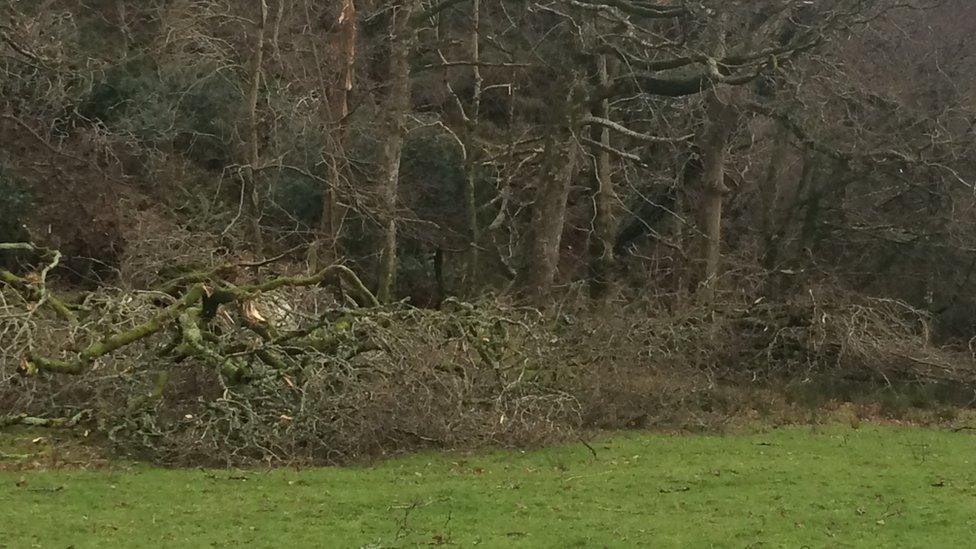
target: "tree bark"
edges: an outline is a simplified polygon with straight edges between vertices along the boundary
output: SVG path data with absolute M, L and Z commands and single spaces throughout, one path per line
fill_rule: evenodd
M 467 153 L 466 165 L 465 210 L 466 220 L 469 236 L 468 271 L 468 283 L 472 293 L 476 292 L 480 284 L 480 257 L 479 250 L 481 238 L 480 229 L 477 212 L 477 205 L 476 170 L 478 158 L 473 145 L 472 133 L 480 115 L 480 106 L 483 84 L 483 80 L 479 66 L 480 60 L 480 0 L 472 0 L 471 10 L 472 24 L 469 40 L 469 47 L 472 64 L 473 87 L 471 108 L 467 118 L 465 135 L 467 142 L 465 146 Z
M 762 208 L 760 215 L 761 234 L 763 250 L 760 263 L 767 270 L 775 267 L 778 257 L 778 233 L 782 230 L 778 221 L 778 213 L 780 198 L 781 177 L 789 144 L 789 131 L 779 123 L 773 134 L 772 150 L 766 174 L 761 183 L 759 190 Z
M 320 229 L 324 243 L 323 247 L 329 261 L 334 260 L 337 255 L 336 250 L 339 226 L 338 219 L 340 215 L 336 195 L 336 187 L 342 175 L 345 155 L 347 120 L 349 113 L 349 94 L 353 87 L 357 32 L 356 23 L 357 12 L 353 0 L 343 0 L 339 22 L 339 47 L 342 57 L 342 65 L 340 77 L 340 85 L 334 121 L 330 125 L 334 127 L 332 158 L 329 164 L 329 177 L 323 192 L 322 214 Z
M 735 119 L 734 111 L 713 89 L 706 94 L 707 122 L 701 145 L 703 168 L 701 186 L 700 230 L 702 235 L 701 261 L 703 265 L 701 288 L 701 295 L 706 302 L 712 302 L 720 271 L 721 257 L 721 228 L 724 197 L 729 190 L 725 183 L 724 171 L 730 135 Z
M 550 136 L 546 141 L 544 154 L 545 158 L 538 180 L 531 220 L 531 240 L 528 261 L 523 270 L 525 283 L 529 292 L 539 298 L 544 297 L 550 293 L 557 273 L 568 197 L 572 180 L 576 172 L 579 155 L 579 146 L 573 137 L 561 142 L 556 136 Z
M 260 162 L 259 123 L 257 107 L 264 53 L 265 37 L 268 15 L 268 6 L 266 0 L 259 0 L 259 15 L 257 19 L 253 37 L 254 45 L 249 73 L 250 79 L 250 86 L 247 98 L 248 126 L 247 161 L 248 167 L 243 176 L 243 204 L 247 218 L 247 229 L 248 237 L 254 246 L 259 250 L 263 249 L 263 239 L 260 227 L 260 218 L 262 208 L 260 194 L 257 184 L 255 174 Z
M 613 244 L 616 230 L 614 218 L 613 207 L 616 197 L 611 171 L 610 146 L 610 131 L 608 127 L 594 124 L 592 128 L 594 140 L 600 142 L 603 147 L 596 152 L 594 171 L 594 233 L 590 241 L 590 291 L 593 298 L 602 299 L 606 296 L 609 285 L 609 277 L 614 259 Z M 597 56 L 598 72 L 601 87 L 610 83 L 606 55 Z M 598 116 L 610 121 L 610 104 L 607 98 L 600 103 Z
M 405 118 L 409 110 L 411 93 L 409 55 L 413 45 L 415 32 L 409 21 L 417 6 L 417 0 L 405 0 L 393 13 L 392 32 L 389 56 L 389 85 L 381 129 L 384 141 L 382 146 L 380 180 L 381 250 L 377 278 L 377 297 L 382 302 L 389 302 L 394 295 L 396 270 L 398 180 L 405 126 Z

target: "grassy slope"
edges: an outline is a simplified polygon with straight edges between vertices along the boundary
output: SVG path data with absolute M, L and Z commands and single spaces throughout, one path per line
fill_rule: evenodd
M 125 471 L 54 470 L 0 473 L 0 547 L 238 547 L 326 547 L 405 546 L 436 544 L 542 547 L 714 546 L 969 547 L 976 525 L 976 437 L 932 430 L 864 425 L 859 429 L 798 427 L 745 436 L 624 435 L 593 445 L 599 454 L 596 460 L 580 443 L 525 453 L 509 451 L 474 457 L 426 454 L 364 467 L 235 472 L 138 468 Z

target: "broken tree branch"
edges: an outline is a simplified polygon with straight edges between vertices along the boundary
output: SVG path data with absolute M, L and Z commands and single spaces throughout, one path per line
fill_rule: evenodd
M 357 275 L 346 266 L 334 264 L 308 276 L 283 276 L 249 286 L 236 286 L 217 277 L 226 266 L 219 267 L 211 271 L 193 274 L 181 278 L 184 282 L 194 280 L 181 297 L 148 320 L 134 327 L 92 343 L 71 358 L 59 359 L 29 354 L 22 366 L 22 373 L 30 375 L 42 370 L 55 373 L 80 374 L 95 360 L 130 344 L 155 334 L 175 322 L 182 342 L 178 347 L 184 354 L 196 356 L 218 367 L 227 378 L 240 379 L 244 368 L 239 364 L 204 345 L 202 328 L 215 314 L 220 305 L 236 302 L 245 303 L 263 293 L 286 287 L 316 286 L 336 275 L 356 292 L 360 305 L 379 306 L 379 301 L 365 286 Z M 260 358 L 274 366 L 278 365 L 269 354 Z M 167 288 L 174 289 L 178 285 L 168 284 Z

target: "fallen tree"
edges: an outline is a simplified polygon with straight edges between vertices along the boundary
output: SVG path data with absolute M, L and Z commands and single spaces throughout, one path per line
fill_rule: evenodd
M 221 265 L 191 272 L 156 284 L 154 290 L 140 291 L 104 288 L 79 296 L 65 307 L 77 309 L 77 321 L 72 328 L 54 311 L 37 316 L 31 293 L 7 285 L 0 288 L 19 300 L 0 307 L 19 323 L 7 325 L 20 336 L 3 341 L 10 357 L 19 356 L 16 378 L 1 364 L 0 404 L 18 412 L 2 419 L 4 423 L 57 426 L 77 423 L 56 418 L 82 418 L 124 449 L 140 451 L 167 462 L 236 461 L 255 459 L 342 461 L 359 455 L 434 445 L 471 445 L 475 440 L 508 442 L 558 439 L 579 427 L 579 402 L 536 368 L 549 344 L 543 317 L 531 309 L 447 300 L 441 310 L 422 310 L 399 304 L 382 306 L 350 268 L 336 264 L 311 274 L 281 274 L 261 277 L 251 271 L 259 262 Z
M 11 412 L 0 423 L 67 427 L 79 424 L 102 433 L 122 449 L 170 463 L 245 463 L 253 460 L 335 462 L 429 446 L 468 447 L 486 444 L 522 445 L 577 437 L 582 429 L 716 424 L 750 410 L 749 392 L 815 380 L 855 380 L 873 391 L 939 384 L 956 387 L 959 394 L 976 390 L 976 371 L 970 351 L 934 346 L 928 339 L 928 315 L 901 302 L 850 294 L 832 286 L 812 287 L 781 301 L 748 300 L 716 302 L 712 307 L 667 308 L 653 299 L 615 311 L 564 304 L 544 312 L 495 299 L 472 303 L 448 299 L 437 309 L 417 309 L 405 304 L 380 305 L 351 269 L 336 264 L 311 274 L 259 274 L 260 261 L 193 270 L 158 283 L 149 291 L 106 287 L 60 299 L 42 284 L 47 276 L 13 274 L 0 283 L 0 408 Z M 71 316 L 49 303 L 53 296 Z M 43 266 L 57 256 L 43 253 Z
M 344 281 L 359 297 L 360 302 L 372 306 L 378 306 L 378 301 L 351 269 L 341 265 L 331 265 L 309 276 L 281 276 L 254 285 L 236 286 L 222 278 L 232 267 L 224 266 L 202 273 L 192 274 L 166 284 L 165 288 L 171 292 L 185 284 L 191 284 L 175 301 L 150 319 L 127 330 L 93 342 L 67 359 L 45 357 L 34 353 L 29 354 L 23 364 L 25 374 L 33 374 L 40 370 L 78 375 L 93 361 L 125 346 L 150 336 L 175 324 L 176 339 L 172 347 L 178 357 L 191 354 L 219 368 L 226 378 L 241 379 L 246 377 L 246 369 L 239 361 L 208 344 L 209 325 L 222 307 L 237 305 L 242 315 L 242 324 L 262 336 L 265 342 L 271 345 L 277 344 L 280 337 L 271 324 L 248 307 L 248 303 L 264 293 L 287 287 L 313 286 L 323 284 L 332 276 Z M 280 367 L 283 361 L 270 349 L 255 349 L 256 355 L 271 366 Z

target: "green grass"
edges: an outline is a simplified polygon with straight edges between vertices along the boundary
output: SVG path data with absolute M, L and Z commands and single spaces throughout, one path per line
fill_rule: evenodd
M 402 547 L 439 544 L 496 547 L 759 547 L 970 547 L 976 530 L 976 437 L 936 430 L 865 425 L 859 429 L 795 427 L 748 435 L 712 436 L 625 434 L 592 445 L 598 453 L 596 460 L 581 443 L 528 452 L 499 452 L 485 455 L 423 454 L 364 467 L 257 471 L 167 470 L 140 466 L 130 469 L 13 471 L 0 473 L 0 547 L 20 548 L 39 547 Z

